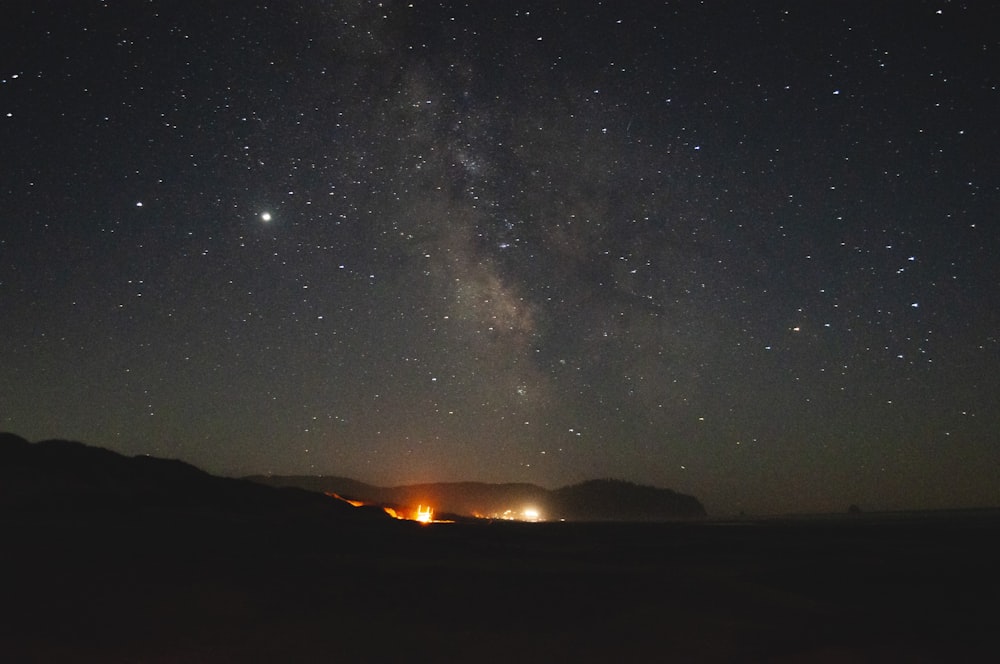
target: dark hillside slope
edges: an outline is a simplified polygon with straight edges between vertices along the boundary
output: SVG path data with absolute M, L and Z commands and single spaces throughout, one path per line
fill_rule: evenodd
M 24 512 L 130 514 L 141 512 L 164 515 L 264 517 L 360 519 L 383 518 L 367 510 L 358 510 L 344 503 L 301 489 L 275 489 L 248 481 L 214 476 L 184 462 L 144 456 L 129 457 L 101 448 L 63 440 L 48 440 L 32 444 L 14 434 L 0 434 L 0 510 Z
M 591 480 L 583 483 L 558 489 L 552 492 L 550 508 L 564 519 L 574 521 L 616 521 L 620 520 L 643 521 L 655 521 L 669 519 L 694 519 L 706 517 L 706 513 L 702 505 L 695 497 L 677 493 L 671 490 L 638 485 L 620 480 Z

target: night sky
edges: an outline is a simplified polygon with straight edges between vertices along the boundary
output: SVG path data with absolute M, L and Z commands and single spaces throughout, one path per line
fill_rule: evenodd
M 436 481 L 530 482 L 552 488 L 592 478 L 617 478 L 692 493 L 714 514 L 927 508 L 1000 505 L 1000 9 L 995 2 L 440 2 L 10 0 L 0 11 L 0 428 L 26 437 L 79 439 L 123 452 L 180 458 L 218 474 L 334 474 L 383 485 Z

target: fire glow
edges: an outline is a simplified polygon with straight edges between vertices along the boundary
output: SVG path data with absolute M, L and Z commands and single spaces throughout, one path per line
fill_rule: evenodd
M 433 506 L 420 504 L 416 508 L 399 506 L 393 507 L 347 498 L 332 492 L 326 492 L 327 496 L 346 502 L 355 507 L 376 507 L 381 509 L 392 518 L 400 520 L 415 521 L 422 524 L 441 523 L 454 523 L 448 520 L 435 519 Z M 545 520 L 540 509 L 530 504 L 519 509 L 512 508 L 490 514 L 474 513 L 475 518 L 485 520 L 515 521 L 537 523 Z
M 422 524 L 439 523 L 450 523 L 450 521 L 437 520 L 433 518 L 433 510 L 432 506 L 420 504 L 416 510 L 390 507 L 382 505 L 376 505 L 357 500 L 346 498 L 335 493 L 331 492 L 326 492 L 327 496 L 350 504 L 355 507 L 370 506 L 379 507 L 394 519 L 415 521 Z

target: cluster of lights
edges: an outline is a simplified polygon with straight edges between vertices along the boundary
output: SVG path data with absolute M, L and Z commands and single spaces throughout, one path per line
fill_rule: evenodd
M 429 505 L 420 504 L 415 511 L 399 510 L 386 506 L 381 507 L 389 515 L 395 519 L 416 521 L 423 524 L 443 522 L 434 519 L 434 509 Z M 540 512 L 536 507 L 528 506 L 521 510 L 507 509 L 501 513 L 497 513 L 487 516 L 476 513 L 475 517 L 509 521 L 532 522 L 538 522 L 543 520 Z M 345 498 L 335 493 L 327 492 L 327 496 L 346 502 L 356 507 L 367 505 L 362 501 Z
M 510 521 L 538 522 L 542 520 L 541 513 L 537 508 L 531 507 L 527 507 L 519 511 L 512 509 L 508 509 L 500 513 L 495 513 L 487 518 Z

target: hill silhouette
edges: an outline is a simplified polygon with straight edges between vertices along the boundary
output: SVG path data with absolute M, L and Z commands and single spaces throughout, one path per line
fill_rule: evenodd
M 385 515 L 375 510 L 357 510 L 346 504 L 305 490 L 293 488 L 276 489 L 244 480 L 214 476 L 182 461 L 145 456 L 128 457 L 106 449 L 66 440 L 48 440 L 32 443 L 14 434 L 0 432 L 0 509 L 27 512 L 64 512 L 76 515 L 97 514 L 150 514 L 199 517 L 288 518 L 382 519 Z
M 152 511 L 162 514 L 191 513 L 263 517 L 283 515 L 298 519 L 317 515 L 345 519 L 382 518 L 381 510 L 359 510 L 317 494 L 329 492 L 368 503 L 396 507 L 434 506 L 438 514 L 521 519 L 526 509 L 536 510 L 544 521 L 662 521 L 705 517 L 705 510 L 696 498 L 671 491 L 617 480 L 593 480 L 551 491 L 535 485 L 523 483 L 492 484 L 473 482 L 433 483 L 381 488 L 345 477 L 313 476 L 258 476 L 242 479 L 217 477 L 181 461 L 145 456 L 128 457 L 112 451 L 67 440 L 48 440 L 32 443 L 12 433 L 0 433 L 0 508 L 118 512 Z
M 552 492 L 554 511 L 567 520 L 580 521 L 614 521 L 618 520 L 649 521 L 701 518 L 707 516 L 704 508 L 695 497 L 670 490 L 638 485 L 626 481 L 605 479 L 589 481 L 558 489 Z
M 385 487 L 374 486 L 348 478 L 327 476 L 253 476 L 245 479 L 276 487 L 296 487 L 319 492 L 335 493 L 343 497 L 381 505 L 414 507 L 418 505 L 432 505 L 439 514 L 501 518 L 523 519 L 525 510 L 536 510 L 543 521 L 668 521 L 705 518 L 706 513 L 698 498 L 665 489 L 639 485 L 619 480 L 592 480 L 554 490 L 524 483 L 506 483 L 496 484 L 471 482 L 434 483 Z

